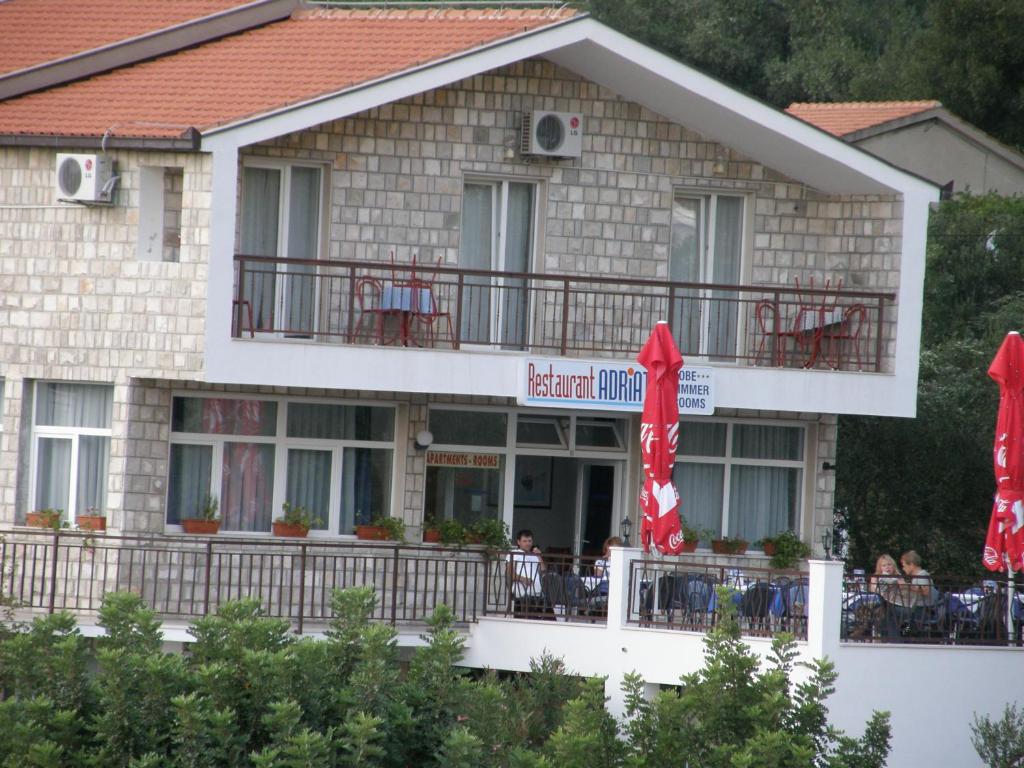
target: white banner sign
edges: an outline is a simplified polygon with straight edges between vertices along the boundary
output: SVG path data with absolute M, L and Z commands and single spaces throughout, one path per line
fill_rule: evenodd
M 519 404 L 537 407 L 581 408 L 595 410 L 642 411 L 647 378 L 645 369 L 640 364 L 587 362 L 567 360 L 527 359 L 522 368 L 520 393 L 517 399 Z M 711 415 L 714 411 L 713 368 L 684 365 L 679 374 L 678 402 L 681 415 Z

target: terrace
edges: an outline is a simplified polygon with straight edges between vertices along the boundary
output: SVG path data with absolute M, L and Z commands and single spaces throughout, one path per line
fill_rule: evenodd
M 782 368 L 826 368 L 855 371 L 892 372 L 891 350 L 895 336 L 895 294 L 841 289 L 841 283 L 816 288 L 812 280 L 790 286 L 737 285 L 473 270 L 438 265 L 285 259 L 237 254 L 232 309 L 233 337 L 312 341 L 336 344 L 410 346 L 455 350 L 480 349 L 578 357 L 620 357 L 635 354 L 656 320 L 669 318 L 682 355 L 715 363 Z

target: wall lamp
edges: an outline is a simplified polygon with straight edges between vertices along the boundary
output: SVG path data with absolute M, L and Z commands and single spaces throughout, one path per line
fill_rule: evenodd
M 838 466 L 834 463 L 826 461 L 822 463 L 821 469 L 824 472 L 836 471 L 837 467 Z
M 426 449 L 432 445 L 434 438 L 432 433 L 428 430 L 420 430 L 415 437 L 415 443 L 417 448 Z
M 623 542 L 623 546 L 627 547 L 631 546 L 630 541 L 630 537 L 632 526 L 632 521 L 628 516 L 623 518 L 620 524 L 620 529 L 622 533 Z

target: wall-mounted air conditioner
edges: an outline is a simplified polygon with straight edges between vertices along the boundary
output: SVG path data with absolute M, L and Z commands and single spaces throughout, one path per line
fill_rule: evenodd
M 581 156 L 583 129 L 581 114 L 540 111 L 524 113 L 522 125 L 522 139 L 521 154 L 564 158 Z
M 113 192 L 117 179 L 113 172 L 113 162 L 103 155 L 89 154 L 74 154 L 58 153 L 56 157 L 56 196 L 59 201 L 69 201 L 89 203 L 112 203 Z

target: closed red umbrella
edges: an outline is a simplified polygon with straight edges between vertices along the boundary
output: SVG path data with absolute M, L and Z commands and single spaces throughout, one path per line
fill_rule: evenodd
M 678 390 L 679 386 L 679 372 L 684 362 L 665 321 L 657 323 L 637 359 L 647 372 L 647 381 L 641 425 L 641 451 L 644 468 L 644 484 L 640 494 L 640 506 L 642 515 L 640 536 L 645 552 L 649 551 L 651 542 L 663 554 L 679 554 L 683 541 L 678 513 L 679 497 L 672 480 L 679 430 Z
M 1011 572 L 1024 567 L 1024 467 L 1024 351 L 1024 342 L 1016 331 L 1006 336 L 989 369 L 988 374 L 1000 385 L 1000 400 L 993 453 L 997 490 L 983 555 L 983 564 L 991 571 L 1002 571 L 1008 565 Z

